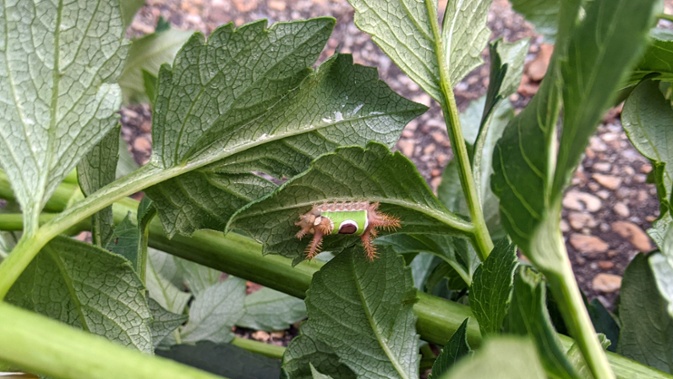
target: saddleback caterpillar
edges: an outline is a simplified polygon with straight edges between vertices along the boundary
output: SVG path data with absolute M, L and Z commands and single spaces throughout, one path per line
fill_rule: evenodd
M 294 224 L 302 229 L 295 236 L 300 239 L 309 234 L 313 234 L 313 238 L 306 249 L 307 258 L 312 259 L 320 250 L 323 237 L 330 234 L 352 234 L 360 236 L 365 251 L 370 261 L 374 259 L 377 254 L 376 249 L 372 241 L 378 234 L 377 227 L 390 231 L 400 227 L 400 219 L 377 211 L 379 203 L 359 202 L 335 202 L 316 205 L 308 212 L 300 216 L 300 220 Z

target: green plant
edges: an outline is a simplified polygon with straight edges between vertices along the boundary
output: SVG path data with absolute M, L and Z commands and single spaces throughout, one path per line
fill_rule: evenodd
M 440 28 L 436 2 L 352 0 L 357 24 L 417 83 L 442 106 L 456 159 L 447 167 L 439 196 L 434 195 L 407 157 L 389 152 L 405 124 L 426 109 L 393 94 L 372 69 L 354 65 L 348 55 L 336 55 L 312 70 L 335 21 L 326 17 L 271 25 L 259 21 L 237 28 L 225 24 L 207 39 L 194 34 L 179 51 L 171 68 L 165 64 L 158 73 L 139 71 L 153 108 L 153 157 L 148 164 L 115 181 L 119 129 L 114 114 L 121 102 L 121 89 L 116 85 L 126 53 L 120 9 L 114 3 L 100 2 L 81 10 L 76 3 L 62 4 L 38 14 L 36 3 L 5 7 L 2 80 L 6 126 L 0 129 L 0 196 L 9 202 L 0 218 L 4 251 L 0 272 L 0 341 L 0 359 L 5 365 L 56 377 L 214 377 L 182 365 L 134 352 L 90 333 L 94 333 L 146 353 L 155 352 L 196 366 L 196 358 L 229 354 L 264 376 L 278 364 L 225 344 L 279 358 L 288 377 L 418 377 L 420 367 L 433 367 L 433 377 L 493 376 L 494 372 L 511 377 L 627 377 L 666 377 L 664 373 L 603 350 L 571 271 L 559 228 L 561 195 L 593 129 L 620 90 L 631 91 L 625 110 L 633 135 L 669 117 L 670 105 L 649 74 L 665 80 L 670 71 L 649 54 L 671 40 L 656 39 L 649 48 L 647 34 L 661 5 L 659 1 L 566 1 L 555 7 L 556 49 L 540 92 L 516 117 L 506 98 L 517 89 L 526 43 L 492 42 L 490 84 L 478 122 L 462 126 L 451 87 L 481 62 L 480 53 L 490 34 L 485 23 L 489 2 L 450 2 Z M 671 305 L 669 249 L 671 175 L 666 172 L 669 157 L 640 148 L 653 161 L 664 216 L 652 234 L 663 252 L 649 257 L 649 267 L 639 257 L 626 275 L 622 334 L 630 343 L 618 345 L 623 354 L 670 373 L 670 337 Z M 377 201 L 381 211 L 401 220 L 400 228 L 375 240 L 381 257 L 370 263 L 357 239 L 346 235 L 326 236 L 322 247 L 336 255 L 326 263 L 303 261 L 307 242 L 296 239 L 298 218 L 320 202 Z M 305 315 L 309 317 L 286 350 L 234 338 L 232 325 L 281 330 Z M 647 341 L 638 337 L 653 331 L 635 321 L 633 299 L 656 282 L 658 291 L 646 311 L 667 328 Z M 574 341 L 555 332 L 546 307 L 547 284 Z M 244 283 L 235 277 L 224 279 L 220 270 L 305 300 L 305 303 L 272 291 L 246 297 Z M 93 245 L 64 237 L 82 230 L 92 230 Z M 222 375 L 238 375 L 229 364 L 200 366 Z M 438 357 L 419 345 L 419 339 L 446 346 Z M 514 243 L 532 261 L 531 267 L 518 263 Z M 273 303 L 281 317 L 265 317 L 265 305 Z M 143 189 L 147 196 L 140 204 L 126 197 Z M 660 348 L 654 358 L 642 351 L 655 341 Z M 656 111 L 644 110 L 650 95 L 658 99 Z M 187 260 L 148 250 L 148 245 Z M 289 179 L 278 187 L 271 179 Z M 483 342 L 473 358 L 465 357 Z M 45 316 L 76 326 L 81 332 Z M 23 215 L 11 213 L 17 203 Z M 556 126 L 562 108 L 563 126 Z M 191 293 L 180 291 L 185 282 Z

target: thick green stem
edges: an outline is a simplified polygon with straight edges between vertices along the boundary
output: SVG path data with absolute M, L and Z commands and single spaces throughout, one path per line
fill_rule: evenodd
M 431 16 L 430 21 L 435 43 L 435 49 L 439 73 L 439 85 L 443 98 L 438 100 L 441 106 L 451 144 L 458 167 L 462 190 L 466 200 L 474 230 L 472 239 L 479 257 L 483 261 L 487 258 L 493 248 L 493 244 L 485 220 L 473 174 L 468 152 L 462 132 L 459 116 L 448 68 L 446 66 L 448 52 L 444 51 L 440 30 L 435 7 L 430 1 L 426 1 L 426 5 Z
M 215 379 L 219 377 L 167 359 L 147 355 L 69 326 L 41 315 L 18 308 L 0 301 L 0 342 L 0 360 L 14 366 L 50 377 L 91 378 L 111 379 L 116 378 L 132 378 L 145 379 L 154 378 Z
M 235 337 L 231 342 L 231 344 L 239 347 L 251 352 L 262 355 L 272 358 L 277 359 L 281 359 L 286 349 L 283 347 L 270 344 L 249 339 Z
M 602 347 L 598 338 L 578 287 L 569 261 L 566 254 L 566 258 L 562 264 L 559 271 L 559 276 L 547 275 L 550 284 L 550 288 L 554 296 L 561 308 L 564 320 L 571 334 L 574 338 L 583 355 L 586 362 L 595 379 L 614 379 L 615 376 L 610 365 L 605 352 Z

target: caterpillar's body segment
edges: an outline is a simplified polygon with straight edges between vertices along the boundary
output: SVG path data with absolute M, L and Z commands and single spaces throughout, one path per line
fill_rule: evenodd
M 379 203 L 359 202 L 337 202 L 316 205 L 308 212 L 300 216 L 300 220 L 294 224 L 301 228 L 296 237 L 300 239 L 309 234 L 313 234 L 313 238 L 306 249 L 307 258 L 311 259 L 319 252 L 324 235 L 333 234 L 351 234 L 360 236 L 368 258 L 372 260 L 376 257 L 377 253 L 372 241 L 378 234 L 377 228 L 384 228 L 389 231 L 400 227 L 400 219 L 377 211 Z

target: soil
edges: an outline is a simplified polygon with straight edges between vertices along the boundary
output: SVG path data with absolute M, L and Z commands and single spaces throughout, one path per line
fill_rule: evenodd
M 630 144 L 619 123 L 619 107 L 607 114 L 596 135 L 592 137 L 581 166 L 576 173 L 564 200 L 563 229 L 574 270 L 581 288 L 591 298 L 596 297 L 609 307 L 613 307 L 617 298 L 624 268 L 638 251 L 649 251 L 653 246 L 644 232 L 659 213 L 654 186 L 645 182 L 651 166 Z M 200 31 L 207 34 L 220 25 L 231 22 L 237 25 L 266 17 L 270 23 L 320 16 L 332 16 L 338 21 L 321 59 L 325 59 L 336 51 L 352 54 L 356 63 L 377 67 L 381 78 L 395 91 L 412 100 L 430 106 L 430 110 L 406 127 L 396 148 L 412 159 L 434 190 L 439 185 L 443 169 L 452 156 L 443 120 L 436 104 L 390 61 L 370 39 L 353 25 L 353 11 L 345 0 L 149 0 L 136 17 L 128 32 L 129 38 L 152 32 L 159 18 L 167 19 L 173 27 Z M 518 92 L 509 99 L 518 107 L 523 106 L 536 91 L 552 50 L 519 15 L 512 11 L 506 0 L 495 0 L 488 21 L 494 37 L 512 41 L 524 38 L 531 40 L 524 76 Z M 151 150 L 150 113 L 147 106 L 139 105 L 122 110 L 124 134 L 138 161 L 146 161 Z M 485 94 L 488 83 L 488 66 L 483 66 L 475 70 L 456 86 L 458 108 L 465 109 L 469 103 Z

